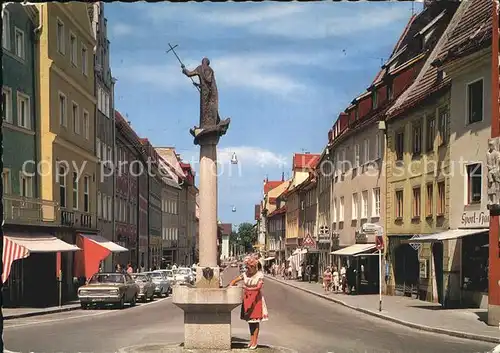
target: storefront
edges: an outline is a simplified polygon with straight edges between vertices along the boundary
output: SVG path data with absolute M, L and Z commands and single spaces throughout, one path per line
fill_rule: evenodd
M 76 252 L 80 250 L 77 246 L 68 243 L 50 234 L 32 233 L 28 234 L 20 232 L 6 231 L 3 240 L 3 271 L 2 280 L 4 284 L 3 293 L 4 305 L 12 307 L 19 306 L 27 306 L 38 307 L 55 306 L 65 301 L 66 295 L 63 295 L 63 288 L 64 278 L 72 278 L 71 268 L 67 267 L 61 254 Z
M 348 284 L 351 291 L 356 294 L 369 294 L 378 293 L 379 283 L 379 263 L 378 252 L 375 244 L 355 244 L 332 252 L 334 264 L 338 269 L 345 267 L 347 271 Z
M 323 234 L 319 234 L 317 244 L 319 255 L 319 260 L 318 258 L 319 266 L 319 274 L 321 278 L 323 273 L 330 264 L 330 256 L 332 241 L 331 242 L 332 236 L 327 232 Z
M 487 307 L 488 271 L 488 228 L 463 228 L 450 230 L 434 234 L 415 237 L 405 242 L 415 246 L 419 245 L 419 287 L 420 299 L 438 303 L 447 308 L 464 307 Z

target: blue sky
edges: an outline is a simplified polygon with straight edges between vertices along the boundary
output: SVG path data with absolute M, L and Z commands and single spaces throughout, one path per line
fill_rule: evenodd
M 381 61 L 387 58 L 411 15 L 411 2 L 309 3 L 136 3 L 115 3 L 106 4 L 113 76 L 118 79 L 115 94 L 115 108 L 128 117 L 140 137 L 146 137 L 156 146 L 174 146 L 186 161 L 197 164 L 198 148 L 194 146 L 189 129 L 199 122 L 199 98 L 196 90 L 181 72 L 180 65 L 172 54 L 165 54 L 169 43 L 178 44 L 177 52 L 188 68 L 194 69 L 205 56 L 209 58 L 217 78 L 221 117 L 231 117 L 232 121 L 229 131 L 219 144 L 220 176 L 219 183 L 219 217 L 221 221 L 236 224 L 253 220 L 253 205 L 262 198 L 263 178 L 280 179 L 283 170 L 288 177 L 293 153 L 304 151 L 320 154 L 327 141 L 327 134 L 339 113 L 347 107 L 352 99 L 368 87 L 381 65 Z M 240 164 L 231 166 L 230 158 L 235 151 Z M 415 3 L 416 10 L 422 6 Z

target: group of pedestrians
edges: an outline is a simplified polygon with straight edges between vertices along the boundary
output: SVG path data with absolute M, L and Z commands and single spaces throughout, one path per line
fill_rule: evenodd
M 323 274 L 323 285 L 325 292 L 344 293 L 348 294 L 354 292 L 355 292 L 356 282 L 356 270 L 352 267 L 347 268 L 344 263 L 339 272 L 336 266 L 330 267 L 328 266 Z

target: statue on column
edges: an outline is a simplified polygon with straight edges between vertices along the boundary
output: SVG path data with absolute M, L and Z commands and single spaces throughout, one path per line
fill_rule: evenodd
M 486 161 L 487 163 L 487 171 L 488 193 L 488 206 L 495 205 L 499 205 L 500 203 L 500 152 L 497 150 L 496 141 L 495 139 L 488 139 L 488 149 Z
M 220 136 L 225 134 L 229 125 L 230 119 L 221 120 L 219 115 L 218 106 L 218 91 L 214 71 L 210 66 L 210 60 L 207 58 L 203 58 L 201 64 L 195 69 L 191 71 L 187 69 L 182 64 L 182 72 L 188 77 L 198 76 L 199 80 L 199 83 L 194 83 L 198 88 L 200 92 L 200 119 L 199 126 L 190 130 L 191 134 L 195 137 L 195 144 L 197 139 L 203 135 L 213 132 L 217 132 Z

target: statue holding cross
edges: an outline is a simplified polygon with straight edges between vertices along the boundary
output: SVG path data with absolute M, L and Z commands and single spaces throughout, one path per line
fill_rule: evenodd
M 210 66 L 210 60 L 207 58 L 203 58 L 201 64 L 192 71 L 187 69 L 175 51 L 176 46 L 172 46 L 169 42 L 170 49 L 166 52 L 173 52 L 180 64 L 183 74 L 190 78 L 194 86 L 198 89 L 200 96 L 200 117 L 199 126 L 190 130 L 191 134 L 195 137 L 195 143 L 198 144 L 200 136 L 208 134 L 212 135 L 215 133 L 220 136 L 225 134 L 229 126 L 230 119 L 228 118 L 221 121 L 218 108 L 219 104 L 218 93 L 214 70 Z M 196 83 L 193 79 L 196 75 L 199 79 L 199 83 Z

